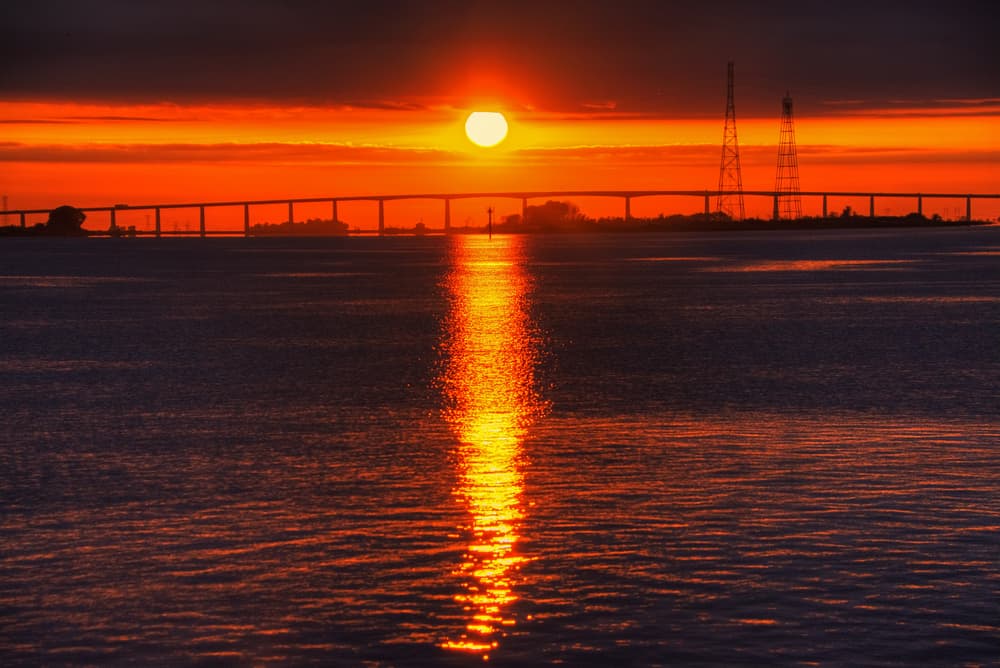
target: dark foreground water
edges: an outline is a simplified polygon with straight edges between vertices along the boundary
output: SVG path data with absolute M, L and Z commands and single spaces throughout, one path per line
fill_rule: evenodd
M 979 665 L 1000 663 L 1000 228 L 855 232 L 334 240 L 6 240 L 0 248 L 0 664 L 419 665 L 601 665 Z

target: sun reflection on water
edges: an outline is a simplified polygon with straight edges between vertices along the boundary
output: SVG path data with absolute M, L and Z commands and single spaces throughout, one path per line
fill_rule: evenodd
M 491 241 L 479 237 L 463 236 L 452 239 L 451 269 L 446 280 L 451 302 L 445 337 L 446 360 L 441 380 L 445 396 L 445 416 L 458 438 L 459 487 L 456 491 L 471 513 L 470 540 L 459 574 L 465 578 L 464 590 L 455 597 L 469 613 L 465 632 L 442 643 L 444 648 L 484 654 L 496 647 L 504 629 L 516 623 L 509 606 L 517 599 L 515 588 L 518 570 L 526 558 L 517 551 L 519 526 L 524 517 L 521 444 L 528 428 L 543 406 L 533 388 L 533 375 L 537 352 L 528 312 L 529 280 L 525 270 L 523 238 L 498 236 Z

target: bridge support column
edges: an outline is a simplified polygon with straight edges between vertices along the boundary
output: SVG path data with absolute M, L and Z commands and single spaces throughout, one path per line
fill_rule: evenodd
M 444 228 L 445 234 L 449 234 L 451 229 L 450 199 L 444 199 Z
M 205 206 L 199 206 L 199 227 L 200 237 L 204 238 L 206 237 Z
M 869 217 L 874 218 L 875 216 L 875 198 L 873 194 L 869 199 Z
M 972 218 L 971 213 L 971 203 L 972 199 L 971 196 L 967 196 L 966 199 L 966 217 L 965 215 L 966 222 L 971 222 Z
M 527 217 L 527 212 L 528 202 L 527 198 L 522 198 L 522 211 L 521 218 L 522 226 L 528 222 Z
M 384 236 L 384 200 L 380 199 L 378 201 L 378 236 Z
M 778 220 L 780 217 L 779 202 L 779 198 L 777 194 L 773 195 L 773 220 Z
M 332 220 L 335 225 L 338 221 L 338 202 L 335 198 L 332 202 Z
M 823 218 L 828 218 L 828 197 L 825 193 L 822 198 L 822 214 Z
M 114 234 L 117 230 L 116 213 L 115 209 L 111 209 L 110 214 L 110 229 Z
M 624 199 L 625 203 L 624 222 L 627 223 L 631 220 L 631 197 L 626 196 Z
M 243 208 L 244 218 L 244 236 L 249 238 L 250 234 L 250 223 L 249 204 L 244 204 Z
M 289 226 L 294 225 L 294 219 L 293 202 L 289 201 L 288 204 L 288 220 Z
M 22 212 L 21 212 L 19 218 L 20 216 L 20 227 L 25 229 L 26 225 L 26 214 Z
M 918 195 L 917 200 L 917 212 L 919 216 L 923 216 L 923 210 L 922 201 L 923 199 L 921 195 Z
M 161 238 L 161 209 L 157 207 L 155 210 L 155 238 Z
M 704 196 L 704 214 L 707 218 L 710 214 L 710 195 L 706 192 Z

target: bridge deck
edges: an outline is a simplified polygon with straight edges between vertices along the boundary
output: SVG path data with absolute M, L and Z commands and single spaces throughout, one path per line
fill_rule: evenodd
M 418 200 L 423 199 L 439 200 L 482 199 L 535 199 L 561 197 L 590 197 L 635 198 L 659 196 L 704 197 L 717 197 L 723 192 L 716 190 L 570 190 L 566 191 L 510 191 L 454 193 L 421 193 L 378 195 L 355 195 L 273 199 L 144 204 L 124 204 L 75 207 L 84 212 L 94 212 L 120 210 L 142 210 L 249 206 L 335 202 Z M 832 191 L 800 191 L 799 195 L 803 197 L 849 197 L 955 199 L 1000 199 L 1000 193 L 951 193 Z M 46 214 L 52 209 L 19 209 L 0 211 L 0 215 Z M 745 190 L 741 193 L 745 196 L 776 197 L 788 194 L 774 191 Z

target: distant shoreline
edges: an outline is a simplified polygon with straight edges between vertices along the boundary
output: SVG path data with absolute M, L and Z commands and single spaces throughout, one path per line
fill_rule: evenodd
M 552 235 L 582 233 L 611 234 L 736 231 L 805 231 L 809 230 L 968 227 L 995 225 L 995 220 L 946 220 L 938 218 L 928 218 L 914 214 L 899 217 L 875 216 L 809 217 L 791 220 L 745 219 L 740 221 L 699 214 L 690 216 L 679 215 L 648 219 L 632 219 L 626 223 L 623 219 L 588 219 L 539 223 L 497 223 L 492 226 L 493 234 L 533 234 Z M 63 234 L 40 227 L 0 226 L 0 238 L 137 237 L 153 237 L 156 233 L 151 230 L 121 229 L 104 231 L 83 229 L 71 234 Z M 377 236 L 378 230 L 319 230 L 313 223 L 296 223 L 273 227 L 265 232 L 259 227 L 252 228 L 249 236 L 261 238 L 321 238 Z M 489 225 L 442 228 L 416 228 L 386 227 L 382 236 L 425 236 L 489 234 Z M 207 231 L 206 237 L 244 237 L 243 231 Z M 200 237 L 198 232 L 162 232 L 162 238 Z
M 595 221 L 582 221 L 578 224 L 520 225 L 514 226 L 503 224 L 493 226 L 493 232 L 500 234 L 516 233 L 539 234 L 553 234 L 583 232 L 608 233 L 638 233 L 694 231 L 750 231 L 844 229 L 909 228 L 987 226 L 995 222 L 984 220 L 950 220 L 926 218 L 913 215 L 902 217 L 879 216 L 875 217 L 861 216 L 816 218 L 803 218 L 791 220 L 748 219 L 738 220 L 720 219 L 699 215 L 695 216 L 676 216 L 652 219 L 634 219 L 626 223 L 621 219 L 606 219 Z M 488 233 L 488 226 L 452 228 L 450 233 Z

